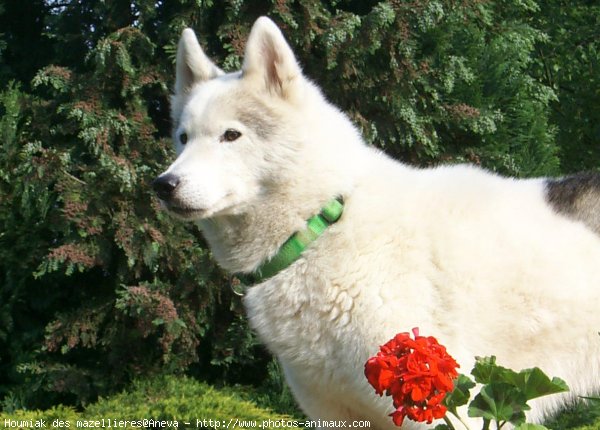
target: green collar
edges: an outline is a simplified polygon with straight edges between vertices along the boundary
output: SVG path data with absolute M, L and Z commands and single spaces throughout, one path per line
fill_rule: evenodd
M 234 292 L 239 295 L 243 295 L 244 286 L 260 283 L 266 279 L 271 277 L 288 267 L 301 256 L 304 250 L 314 241 L 331 225 L 337 222 L 340 218 L 344 208 L 343 199 L 339 197 L 330 201 L 322 208 L 320 212 L 308 219 L 305 228 L 292 234 L 280 248 L 278 252 L 273 257 L 262 264 L 256 271 L 251 274 L 236 274 L 232 280 L 231 285 Z

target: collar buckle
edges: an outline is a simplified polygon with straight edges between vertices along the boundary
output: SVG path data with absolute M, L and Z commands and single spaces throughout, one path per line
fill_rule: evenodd
M 239 297 L 243 297 L 246 293 L 248 289 L 248 284 L 239 278 L 243 275 L 233 275 L 229 277 L 229 285 L 232 292 Z

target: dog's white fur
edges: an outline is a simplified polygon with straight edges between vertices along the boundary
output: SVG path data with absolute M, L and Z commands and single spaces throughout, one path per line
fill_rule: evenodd
M 436 336 L 459 362 L 463 373 L 469 373 L 475 356 L 497 355 L 499 364 L 516 369 L 536 366 L 569 382 L 572 395 L 588 395 L 600 389 L 600 238 L 582 223 L 558 214 L 545 201 L 543 180 L 509 180 L 477 168 L 462 165 L 420 170 L 400 163 L 366 145 L 347 117 L 326 101 L 319 90 L 304 77 L 291 50 L 277 27 L 268 18 L 259 18 L 251 31 L 241 72 L 225 74 L 208 60 L 190 29 L 184 31 L 178 48 L 176 89 L 172 108 L 175 141 L 185 132 L 187 144 L 177 143 L 178 157 L 166 172 L 181 179 L 176 191 L 164 205 L 184 219 L 198 221 L 220 265 L 230 272 L 251 272 L 277 252 L 278 248 L 331 198 L 340 195 L 346 200 L 343 217 L 306 250 L 300 259 L 276 276 L 250 288 L 244 299 L 250 323 L 282 365 L 288 382 L 301 408 L 313 419 L 370 420 L 375 428 L 392 428 L 390 398 L 378 398 L 363 376 L 364 362 L 395 334 L 418 326 L 423 334 Z M 569 396 L 553 396 L 534 402 L 529 418 L 537 421 L 563 403 Z M 239 130 L 241 137 L 231 143 L 223 138 L 226 129 Z M 420 427 L 407 420 L 406 428 Z

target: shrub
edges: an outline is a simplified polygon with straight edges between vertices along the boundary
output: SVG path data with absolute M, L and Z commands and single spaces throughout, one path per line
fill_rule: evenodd
M 346 111 L 361 128 L 368 142 L 401 159 L 420 165 L 468 161 L 514 176 L 556 174 L 564 159 L 569 170 L 592 165 L 599 155 L 593 144 L 599 123 L 596 96 L 599 56 L 594 34 L 599 9 L 582 1 L 568 13 L 554 1 L 542 9 L 535 0 L 485 2 L 440 0 L 391 1 L 309 0 L 300 2 L 241 0 L 227 2 L 134 0 L 127 2 L 88 0 L 40 1 L 0 3 L 0 82 L 14 81 L 0 88 L 0 397 L 6 407 L 48 407 L 59 402 L 81 406 L 125 386 L 133 378 L 161 372 L 188 373 L 211 380 L 263 384 L 271 360 L 245 324 L 239 300 L 229 292 L 227 277 L 215 266 L 199 233 L 193 227 L 170 221 L 159 209 L 148 184 L 173 156 L 169 139 L 168 97 L 172 84 L 176 43 L 183 26 L 193 26 L 207 52 L 228 71 L 239 67 L 249 29 L 258 15 L 270 15 L 282 28 L 309 76 L 319 82 L 328 97 Z M 565 96 L 573 85 L 581 85 L 572 96 Z M 552 51 L 550 37 L 561 45 Z
M 0 103 L 6 112 L 0 125 L 4 138 L 0 161 L 0 232 L 0 271 L 2 277 L 0 346 L 2 351 L 0 386 L 18 405 L 47 407 L 55 402 L 83 404 L 125 385 L 133 376 L 158 372 L 182 372 L 203 358 L 203 369 L 235 368 L 235 364 L 248 363 L 264 368 L 267 356 L 246 330 L 238 303 L 226 286 L 227 279 L 211 261 L 203 241 L 192 227 L 172 221 L 160 208 L 148 185 L 171 156 L 169 140 L 160 137 L 148 111 L 153 97 L 166 96 L 167 88 L 153 62 L 155 46 L 136 28 L 124 28 L 99 41 L 87 58 L 88 71 L 79 73 L 63 67 L 49 66 L 40 71 L 33 80 L 34 92 L 27 95 L 14 84 L 0 95 Z
M 205 419 L 227 424 L 233 429 L 233 419 L 237 428 L 254 428 L 266 420 L 277 420 L 292 421 L 296 419 L 289 415 L 276 413 L 266 408 L 259 407 L 251 400 L 255 394 L 251 389 L 227 388 L 218 389 L 186 377 L 161 376 L 146 380 L 138 380 L 131 385 L 128 390 L 106 398 L 102 398 L 86 407 L 80 413 L 69 407 L 59 406 L 43 411 L 30 411 L 18 410 L 11 413 L 0 413 L 0 424 L 6 420 L 27 421 L 45 420 L 49 429 L 54 420 L 70 421 L 70 428 L 75 428 L 78 420 L 123 420 L 138 421 L 143 419 L 159 421 L 177 421 L 180 428 L 198 428 L 197 419 Z M 136 425 L 124 427 L 132 430 L 140 427 Z M 31 429 L 35 426 L 23 426 L 18 429 Z

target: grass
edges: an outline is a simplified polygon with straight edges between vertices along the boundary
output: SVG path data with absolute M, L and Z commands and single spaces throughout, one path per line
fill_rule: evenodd
M 546 424 L 550 429 L 557 430 L 600 430 L 600 402 L 593 402 L 585 403 L 581 402 L 573 405 L 557 417 Z

